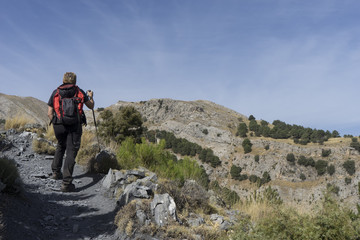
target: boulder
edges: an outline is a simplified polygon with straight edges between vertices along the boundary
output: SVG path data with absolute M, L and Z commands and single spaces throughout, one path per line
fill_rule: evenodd
M 102 183 L 102 186 L 107 189 L 110 189 L 113 185 L 115 181 L 115 177 L 112 169 L 111 168 L 108 171 L 108 173 L 105 177 Z
M 115 154 L 105 150 L 104 150 L 99 153 L 96 156 L 92 163 L 92 166 L 90 166 L 90 169 L 96 172 L 101 173 L 105 173 L 105 174 L 109 171 L 110 167 L 111 169 L 115 169 L 118 168 L 118 165 Z
M 176 205 L 173 198 L 168 194 L 166 193 L 164 194 L 157 194 L 155 195 L 153 200 L 150 205 L 151 209 L 150 208 L 153 218 L 154 216 L 155 223 L 159 226 L 163 226 L 167 224 L 170 218 L 176 221 L 177 221 L 176 209 Z

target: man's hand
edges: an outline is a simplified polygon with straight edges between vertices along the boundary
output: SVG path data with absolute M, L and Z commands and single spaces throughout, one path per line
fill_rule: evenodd
M 86 93 L 90 99 L 93 99 L 93 94 L 94 94 L 92 90 L 88 90 Z

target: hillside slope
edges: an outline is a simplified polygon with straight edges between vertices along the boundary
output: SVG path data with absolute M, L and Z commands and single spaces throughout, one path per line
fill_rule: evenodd
M 282 140 L 260 137 L 249 137 L 253 145 L 252 152 L 245 154 L 241 145 L 244 139 L 236 136 L 236 130 L 240 119 L 248 124 L 248 119 L 243 115 L 232 110 L 208 101 L 181 101 L 169 99 L 152 99 L 148 101 L 134 102 L 124 102 L 120 101 L 109 108 L 115 110 L 122 106 L 134 106 L 142 115 L 145 121 L 144 125 L 150 130 L 158 129 L 170 132 L 179 138 L 183 138 L 207 148 L 211 148 L 217 156 L 219 156 L 222 162 L 221 166 L 214 168 L 204 163 L 199 162 L 204 166 L 211 180 L 217 180 L 222 186 L 227 187 L 235 191 L 244 199 L 252 194 L 254 190 L 262 191 L 268 186 L 276 188 L 285 202 L 303 207 L 309 207 L 321 200 L 326 189 L 330 189 L 336 192 L 337 197 L 352 208 L 356 206 L 359 194 L 358 189 L 358 183 L 360 179 L 360 170 L 351 175 L 346 170 L 343 165 L 348 160 L 355 162 L 355 169 L 359 169 L 360 154 L 349 146 L 352 139 L 337 138 L 331 139 L 323 144 L 312 144 L 305 145 L 294 144 L 292 140 Z M 322 160 L 335 168 L 335 173 L 331 175 L 327 173 L 319 175 L 314 166 L 304 166 L 297 163 L 292 164 L 285 159 L 288 153 L 293 153 L 298 160 L 300 156 L 314 159 L 314 161 Z M 260 178 L 263 176 L 264 172 L 268 172 L 271 178 L 270 182 L 260 187 L 248 180 L 240 181 L 231 178 L 230 171 L 232 165 L 243 168 L 241 173 L 248 176 L 255 175 Z M 331 154 L 325 157 L 321 156 L 323 150 L 330 150 Z M 259 161 L 254 161 L 257 154 Z
M 36 123 L 38 123 L 45 126 L 48 122 L 47 113 L 47 104 L 42 101 L 32 97 L 21 97 L 12 95 L 8 95 L 0 93 L 0 119 L 7 119 L 15 117 L 24 116 L 32 120 Z

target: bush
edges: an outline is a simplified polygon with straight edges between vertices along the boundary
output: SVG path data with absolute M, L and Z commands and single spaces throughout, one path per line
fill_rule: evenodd
M 237 179 L 241 174 L 242 168 L 235 165 L 232 165 L 231 168 L 230 172 L 231 176 L 233 179 Z
M 207 129 L 203 129 L 202 132 L 203 134 L 208 135 L 208 133 L 209 133 Z
M 328 166 L 327 169 L 328 174 L 331 176 L 335 173 L 335 166 L 332 164 Z
M 238 167 L 234 165 L 232 165 L 230 172 L 231 177 L 236 180 L 242 181 L 248 179 L 248 176 L 245 174 L 241 174 L 242 168 L 240 167 Z
M 249 181 L 253 183 L 255 183 L 261 180 L 260 179 L 258 176 L 254 175 L 250 175 L 249 177 Z
M 218 194 L 227 205 L 233 205 L 239 202 L 240 198 L 236 192 L 229 189 L 225 187 L 221 187 L 217 181 L 214 181 L 210 183 L 209 188 L 213 190 L 216 194 Z
M 209 181 L 208 177 L 203 167 L 199 166 L 196 161 L 186 157 L 183 159 L 179 160 L 167 151 L 163 150 L 166 144 L 165 140 L 161 140 L 159 144 L 147 143 L 144 138 L 141 143 L 135 143 L 134 139 L 128 137 L 121 145 L 117 153 L 118 165 L 123 169 L 132 169 L 140 166 L 144 166 L 150 170 L 153 171 L 161 177 L 167 178 L 183 182 L 187 179 L 192 179 L 206 187 Z
M 288 155 L 287 153 L 286 159 L 287 161 L 293 164 L 294 164 L 296 159 L 295 158 L 294 154 L 293 153 L 289 153 Z
M 269 148 L 270 148 L 268 144 L 264 147 L 265 150 L 269 150 Z
M 103 137 L 108 144 L 110 141 L 114 141 L 120 143 L 126 139 L 126 137 L 133 137 L 137 142 L 141 142 L 140 137 L 143 131 L 141 114 L 133 107 L 129 106 L 125 107 L 121 107 L 114 115 L 110 110 L 105 110 L 100 113 L 100 118 L 101 120 L 99 124 L 99 135 Z
M 6 157 L 0 157 L 0 181 L 7 186 L 5 188 L 3 191 L 8 192 L 13 192 L 16 190 L 17 180 L 19 177 L 18 169 L 17 169 L 15 161 Z
M 346 185 L 347 185 L 351 184 L 352 180 L 351 178 L 346 177 L 345 180 Z
M 251 152 L 252 150 L 252 145 L 251 141 L 247 138 L 245 138 L 242 143 L 243 149 L 244 147 L 244 152 L 245 154 Z
M 165 146 L 166 149 L 172 149 L 174 152 L 183 156 L 194 156 L 199 153 L 199 159 L 203 162 L 210 164 L 214 168 L 221 165 L 221 160 L 214 154 L 212 150 L 208 148 L 204 149 L 199 145 L 195 143 L 190 142 L 183 138 L 176 138 L 173 133 L 170 133 L 165 131 L 161 131 L 155 130 L 157 131 L 149 131 L 145 133 L 145 136 L 153 142 L 155 142 L 155 136 L 160 139 L 164 139 L 166 143 Z
M 242 124 L 241 122 L 238 126 L 236 135 L 242 137 L 246 137 L 248 132 L 248 128 L 246 124 L 242 122 Z
M 315 162 L 315 167 L 319 176 L 320 176 L 326 173 L 328 164 L 328 162 L 323 160 L 319 160 Z
M 322 157 L 328 157 L 331 153 L 331 149 L 326 149 L 328 150 L 322 149 Z
M 254 159 L 256 163 L 257 162 L 258 164 L 260 157 L 259 155 L 255 155 Z
M 353 175 L 356 171 L 355 166 L 355 162 L 352 160 L 348 160 L 344 162 L 343 166 L 349 175 Z
M 300 175 L 300 179 L 303 181 L 307 180 L 306 179 L 306 178 L 305 174 L 301 173 Z
M 299 165 L 302 165 L 306 167 L 309 166 L 315 167 L 315 162 L 312 157 L 308 158 L 304 157 L 306 156 L 301 155 L 298 160 L 299 161 L 297 161 Z
M 251 240 L 274 239 L 291 239 L 295 240 L 312 239 L 320 240 L 321 239 L 356 239 L 359 235 L 359 216 L 352 217 L 348 210 L 340 207 L 334 200 L 327 196 L 326 196 L 321 209 L 314 214 L 302 214 L 291 208 L 273 208 L 258 221 L 254 223 L 249 219 L 243 218 L 239 225 L 235 227 L 233 232 L 230 237 L 235 240 L 246 239 Z

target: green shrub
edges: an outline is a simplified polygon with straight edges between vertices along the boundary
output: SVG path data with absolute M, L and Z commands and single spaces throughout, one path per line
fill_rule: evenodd
M 209 188 L 213 190 L 216 194 L 218 194 L 227 205 L 233 205 L 240 201 L 240 198 L 236 192 L 229 189 L 225 187 L 221 187 L 217 181 L 214 181 L 210 183 Z
M 261 180 L 260 179 L 258 176 L 252 174 L 252 175 L 249 176 L 249 181 L 253 183 L 255 183 Z
M 245 137 L 246 137 L 248 132 L 248 128 L 246 124 L 242 122 L 242 123 L 239 124 L 237 130 L 236 136 Z
M 163 149 L 166 145 L 165 140 L 161 140 L 159 144 L 147 143 L 144 138 L 141 143 L 135 143 L 134 139 L 130 138 L 126 138 L 122 143 L 117 153 L 117 158 L 120 169 L 131 169 L 143 166 L 154 172 L 162 177 L 183 182 L 187 179 L 191 179 L 195 180 L 206 188 L 209 181 L 206 172 L 203 167 L 199 166 L 196 161 L 186 157 L 184 159 L 178 160 L 169 152 Z
M 164 139 L 166 143 L 165 146 L 166 149 L 172 149 L 173 153 L 179 154 L 183 156 L 194 156 L 198 154 L 199 159 L 203 162 L 210 164 L 214 168 L 221 165 L 221 160 L 214 154 L 212 150 L 208 148 L 204 149 L 199 145 L 195 143 L 190 142 L 183 138 L 176 138 L 174 134 L 169 132 L 155 130 L 157 131 L 146 131 L 145 135 L 150 142 L 155 142 L 155 136 L 160 139 Z
M 207 135 L 209 133 L 207 129 L 203 129 L 202 132 L 203 134 Z
M 301 155 L 298 160 L 297 163 L 300 165 L 302 165 L 306 167 L 309 166 L 315 167 L 315 162 L 313 158 L 312 157 L 308 158 L 304 157 L 306 156 Z
M 328 164 L 328 162 L 323 160 L 319 160 L 315 162 L 315 167 L 319 176 L 320 176 L 326 173 Z
M 260 186 L 267 183 L 271 181 L 271 179 L 270 175 L 266 170 L 263 174 L 263 175 L 260 181 Z
M 301 173 L 300 175 L 300 179 L 303 181 L 307 180 L 306 179 L 306 178 L 305 174 Z
M 352 180 L 351 178 L 346 177 L 345 180 L 346 185 L 347 185 L 351 184 Z
M 326 151 L 326 149 L 322 149 L 322 157 L 328 157 L 331 153 L 331 149 L 327 149 Z
M 327 190 L 329 193 L 333 193 L 337 195 L 338 195 L 338 194 L 340 190 L 340 188 L 334 184 L 332 184 L 328 183 L 327 186 Z
M 141 140 L 140 138 L 143 131 L 141 114 L 133 107 L 129 106 L 122 107 L 114 114 L 109 110 L 105 110 L 100 113 L 99 134 L 108 144 L 110 141 L 114 141 L 120 143 L 130 136 L 134 138 L 136 142 L 140 142 Z
M 327 169 L 328 174 L 331 176 L 335 173 L 335 166 L 332 164 L 328 166 Z
M 245 154 L 251 152 L 252 150 L 252 145 L 251 141 L 247 138 L 245 138 L 242 143 L 243 149 L 244 147 L 244 152 Z
M 230 172 L 231 176 L 233 179 L 237 179 L 241 174 L 242 168 L 235 165 L 232 165 L 231 168 Z
M 287 153 L 286 160 L 292 164 L 294 164 L 296 159 L 295 158 L 294 154 L 293 153 L 289 153 L 288 155 Z
M 269 150 L 269 148 L 270 148 L 268 144 L 264 147 L 265 150 Z
M 355 162 L 352 160 L 348 160 L 344 162 L 343 166 L 349 175 L 353 175 L 356 171 L 355 166 Z
M 314 214 L 302 214 L 291 208 L 272 208 L 270 214 L 266 214 L 265 216 L 255 223 L 252 223 L 250 218 L 243 218 L 231 234 L 231 239 L 236 240 L 246 239 L 257 240 L 268 239 L 272 240 L 283 239 L 301 240 L 306 239 L 310 240 L 357 239 L 359 235 L 359 217 L 349 213 L 349 211 L 340 207 L 335 201 L 328 196 L 326 196 L 321 209 Z
M 16 186 L 16 181 L 19 177 L 18 169 L 17 169 L 15 161 L 6 157 L 0 157 L 0 181 L 6 185 L 5 189 L 3 190 L 6 192 L 12 192 L 15 190 Z
M 259 155 L 255 155 L 254 159 L 256 163 L 257 162 L 258 163 L 260 159 L 260 156 Z

